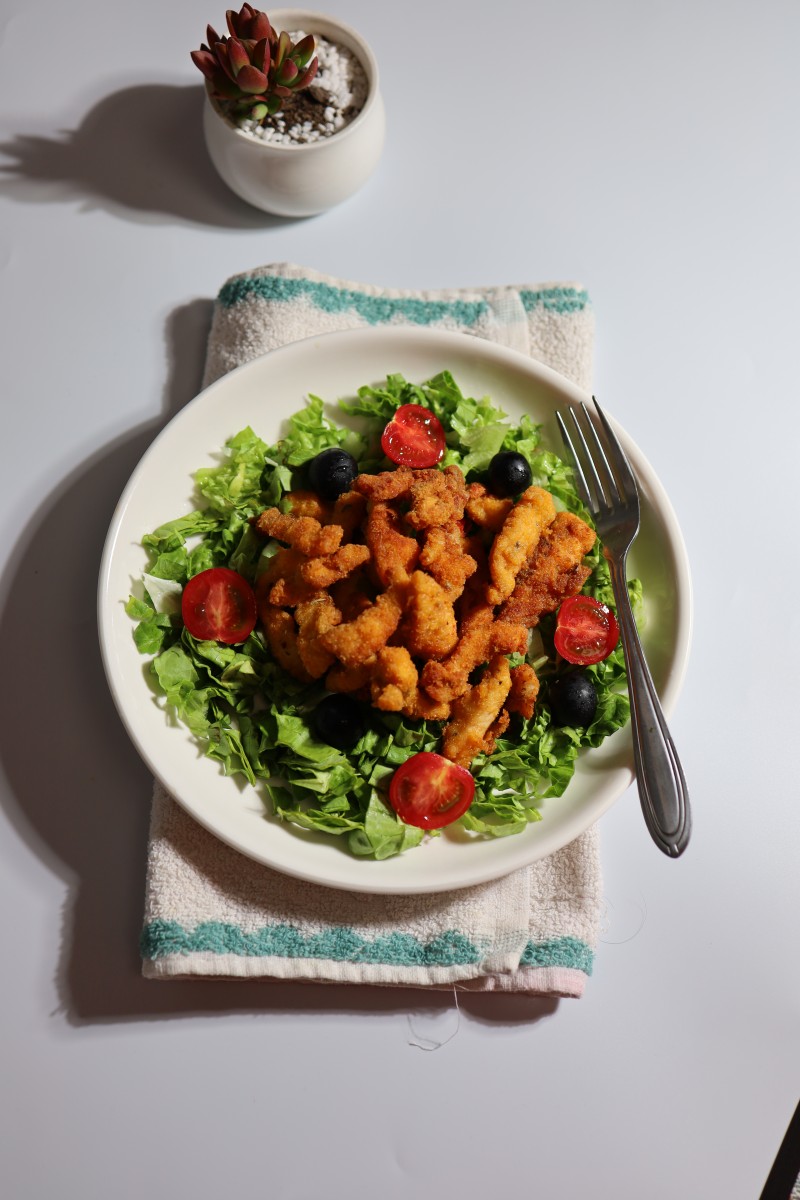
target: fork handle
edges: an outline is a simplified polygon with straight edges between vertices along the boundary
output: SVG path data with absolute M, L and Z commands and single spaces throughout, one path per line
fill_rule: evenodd
M 632 611 L 627 586 L 624 559 L 609 564 L 627 669 L 635 766 L 640 800 L 645 821 L 653 839 L 660 849 L 670 857 L 678 857 L 687 846 L 691 832 L 691 811 L 686 783 L 676 749 L 668 728 L 645 658 Z

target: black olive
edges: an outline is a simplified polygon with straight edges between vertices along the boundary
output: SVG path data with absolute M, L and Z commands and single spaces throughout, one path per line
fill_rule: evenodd
M 352 749 L 366 732 L 366 723 L 362 706 L 350 696 L 342 694 L 334 694 L 324 698 L 313 711 L 312 719 L 317 738 L 341 750 Z
M 597 707 L 597 694 L 595 686 L 589 676 L 582 672 L 571 672 L 556 679 L 549 685 L 548 696 L 554 723 L 563 726 L 588 727 L 594 719 Z
M 530 465 L 523 455 L 513 451 L 501 451 L 493 457 L 489 465 L 488 479 L 490 491 L 497 496 L 511 496 L 519 494 L 531 485 L 532 477 Z
M 349 490 L 358 473 L 357 463 L 353 457 L 341 448 L 333 447 L 320 452 L 307 465 L 309 483 L 312 489 L 325 500 L 336 500 L 340 495 Z

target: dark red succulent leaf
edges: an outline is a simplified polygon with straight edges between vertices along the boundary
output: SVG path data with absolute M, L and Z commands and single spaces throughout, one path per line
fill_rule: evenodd
M 259 95 L 264 92 L 268 85 L 267 77 L 263 72 L 259 71 L 251 65 L 247 65 L 240 70 L 237 79 L 237 84 L 241 90 L 249 95 Z
M 299 68 L 305 67 L 314 53 L 316 43 L 313 35 L 308 35 L 297 43 L 291 53 L 291 58 Z
M 209 51 L 201 48 L 201 50 L 191 52 L 191 58 L 194 63 L 207 79 L 213 81 L 219 69 L 215 56 Z
M 299 75 L 299 71 L 294 62 L 290 59 L 285 59 L 277 70 L 275 78 L 277 83 L 290 87 Z
M 253 19 L 251 22 L 250 35 L 254 40 L 270 39 L 274 37 L 274 32 L 266 12 L 255 11 Z
M 273 84 L 271 90 L 273 94 L 283 99 L 290 97 L 293 94 L 291 89 L 285 86 L 278 84 Z M 280 104 L 277 108 L 281 108 Z
M 221 67 L 225 74 L 229 77 L 231 81 L 235 82 L 235 74 L 230 63 L 227 44 L 227 40 L 224 42 L 220 41 L 215 44 L 213 48 L 214 52 Z
M 268 75 L 271 63 L 269 40 L 265 37 L 257 42 L 251 53 L 251 61 L 254 67 Z
M 214 28 L 209 24 L 207 27 L 206 35 L 209 48 L 212 47 L 221 39 Z
M 280 66 L 291 49 L 292 44 L 289 35 L 286 31 L 282 31 L 279 37 L 276 49 L 273 56 L 276 67 Z
M 298 91 L 307 86 L 316 75 L 319 63 L 318 58 L 315 57 L 294 85 L 294 90 Z
M 250 57 L 247 50 L 242 42 L 234 37 L 230 37 L 227 42 L 228 57 L 234 76 L 237 80 L 242 69 L 250 65 Z

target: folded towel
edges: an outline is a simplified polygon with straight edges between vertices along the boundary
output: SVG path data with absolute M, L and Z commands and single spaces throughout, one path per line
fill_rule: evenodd
M 415 896 L 374 896 L 330 889 L 285 876 L 240 855 L 202 828 L 157 783 L 154 790 L 142 942 L 143 972 L 149 978 L 204 977 L 267 978 L 419 987 L 522 992 L 534 995 L 579 997 L 592 970 L 602 899 L 597 834 L 593 828 L 554 855 L 497 881 L 453 892 Z M 215 307 L 205 369 L 205 385 L 243 363 L 302 337 L 333 330 L 407 324 L 459 331 L 513 347 L 544 362 L 588 390 L 591 386 L 593 318 L 586 292 L 577 285 L 553 284 L 413 292 L 345 282 L 291 264 L 278 264 L 232 278 L 222 287 Z

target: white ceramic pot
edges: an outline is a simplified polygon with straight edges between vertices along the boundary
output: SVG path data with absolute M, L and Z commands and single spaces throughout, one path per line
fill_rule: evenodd
M 340 203 L 360 188 L 376 168 L 382 150 L 385 133 L 385 113 L 379 86 L 377 62 L 369 46 L 357 32 L 335 19 L 311 11 L 287 9 L 267 13 L 276 30 L 299 30 L 320 35 L 344 46 L 359 58 L 368 79 L 368 97 L 362 110 L 347 126 L 329 137 L 304 145 L 271 144 L 242 130 L 217 111 L 207 94 L 204 115 L 204 133 L 209 155 L 220 176 L 239 197 L 265 212 L 290 217 L 313 216 Z

